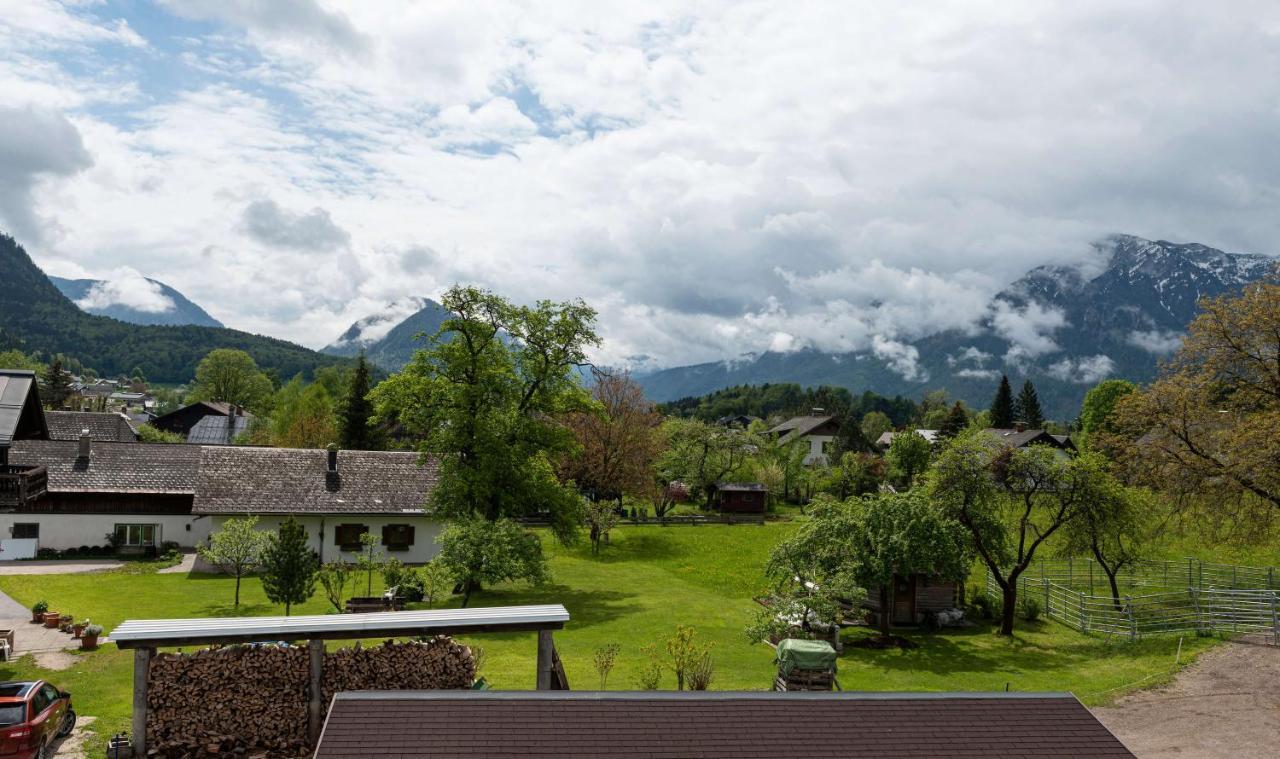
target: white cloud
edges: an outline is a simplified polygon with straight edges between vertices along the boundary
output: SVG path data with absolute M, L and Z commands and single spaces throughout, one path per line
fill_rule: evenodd
M 877 335 L 873 340 L 872 351 L 879 358 L 886 361 L 891 369 L 910 381 L 928 382 L 929 377 L 928 372 L 918 364 L 919 352 L 916 347 L 899 342 L 885 339 Z
M 993 369 L 986 369 L 964 368 L 956 371 L 955 375 L 959 377 L 982 379 L 995 379 L 1001 377 L 1001 372 Z
M 138 311 L 149 313 L 166 313 L 174 310 L 177 306 L 163 291 L 159 284 L 148 279 L 136 270 L 127 267 L 123 267 L 113 271 L 104 279 L 94 283 L 84 298 L 75 302 L 83 309 L 103 309 L 113 306 L 121 306 Z
M 0 106 L 0 178 L 0 221 L 18 235 L 37 242 L 45 237 L 45 229 L 55 222 L 42 218 L 34 206 L 33 193 L 40 181 L 49 178 L 71 176 L 88 167 L 92 162 L 76 126 L 59 112 L 34 108 L 15 108 Z
M 349 234 L 334 223 L 326 210 L 317 207 L 304 214 L 287 211 L 270 199 L 253 201 L 243 210 L 242 219 L 246 231 L 251 237 L 268 246 L 306 251 L 330 251 L 347 246 L 350 238 Z
M 1081 384 L 1095 384 L 1110 375 L 1114 372 L 1114 362 L 1109 356 L 1098 354 L 1093 356 L 1072 358 L 1068 357 L 1052 364 L 1046 370 L 1049 375 L 1063 381 Z
M 1144 331 L 1134 330 L 1127 335 L 1126 342 L 1156 355 L 1169 355 L 1182 346 L 1183 337 L 1182 333 L 1157 330 Z
M 993 331 L 1012 344 L 1004 358 L 1007 363 L 1019 367 L 1026 366 L 1026 362 L 1059 349 L 1052 336 L 1053 332 L 1067 324 L 1064 312 L 1060 309 L 1033 301 L 1019 308 L 1002 299 L 996 299 L 992 305 L 990 318 Z

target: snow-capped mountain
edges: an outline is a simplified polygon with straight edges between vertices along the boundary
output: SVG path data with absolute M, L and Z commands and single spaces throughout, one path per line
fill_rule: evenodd
M 662 370 L 638 377 L 651 397 L 660 401 L 701 394 L 732 385 L 771 382 L 841 385 L 854 390 L 918 397 L 925 389 L 944 388 L 976 407 L 986 408 L 1002 372 L 1019 384 L 1024 377 L 1034 380 L 1047 413 L 1058 419 L 1073 419 L 1086 389 L 1107 376 L 1146 382 L 1154 376 L 1159 360 L 1176 350 L 1187 324 L 1195 317 L 1198 298 L 1235 290 L 1268 275 L 1278 259 L 1267 256 L 1224 252 L 1204 245 L 1151 241 L 1129 235 L 1114 235 L 1094 244 L 1097 254 L 1091 266 L 1038 266 L 994 297 L 984 320 L 974 330 L 942 332 L 910 343 L 913 372 L 906 372 L 889 357 L 868 352 L 833 354 L 812 350 L 774 353 Z
M 130 271 L 115 278 L 106 280 L 84 279 L 70 279 L 52 276 L 47 277 L 61 293 L 74 302 L 82 310 L 91 314 L 110 317 L 129 323 L 143 325 L 190 325 L 220 327 L 224 325 L 178 291 L 165 284 Z
M 380 312 L 363 318 L 354 323 L 336 340 L 320 351 L 329 355 L 352 356 L 363 350 L 370 361 L 388 371 L 398 371 L 409 361 L 415 351 L 423 346 L 423 341 L 414 339 L 420 334 L 433 335 L 450 313 L 433 300 L 417 297 L 406 297 L 393 302 Z

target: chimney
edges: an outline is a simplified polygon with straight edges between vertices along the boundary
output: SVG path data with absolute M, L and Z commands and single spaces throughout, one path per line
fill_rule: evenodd
M 326 490 L 330 492 L 337 492 L 341 486 L 341 481 L 338 469 L 338 448 L 336 444 L 330 444 L 327 448 L 327 468 L 325 480 Z
M 338 447 L 331 443 L 328 447 L 327 451 L 328 473 L 332 474 L 336 474 L 338 470 Z
M 90 459 L 91 449 L 91 438 L 89 429 L 83 429 L 79 438 L 78 453 L 78 458 L 86 460 Z

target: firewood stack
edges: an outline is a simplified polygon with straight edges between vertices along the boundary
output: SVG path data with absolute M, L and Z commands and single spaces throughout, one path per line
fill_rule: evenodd
M 149 673 L 147 735 L 148 755 L 164 757 L 265 756 L 307 756 L 307 704 L 309 696 L 309 655 L 306 646 L 232 646 L 184 654 L 158 653 L 153 657 Z M 369 648 L 346 648 L 325 653 L 322 693 L 326 711 L 335 691 L 469 688 L 475 679 L 475 664 L 470 650 L 443 635 L 425 642 L 387 643 Z

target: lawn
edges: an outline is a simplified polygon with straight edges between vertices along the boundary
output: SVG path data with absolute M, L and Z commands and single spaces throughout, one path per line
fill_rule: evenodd
M 547 539 L 553 582 L 538 589 L 519 586 L 488 589 L 473 599 L 473 605 L 564 603 L 573 619 L 555 639 L 572 687 L 582 690 L 599 687 L 591 659 L 597 647 L 616 642 L 622 649 L 608 684 L 609 689 L 634 689 L 646 659 L 641 647 L 664 642 L 678 623 L 696 627 L 699 639 L 714 642 L 715 689 L 765 689 L 772 683 L 772 651 L 766 646 L 749 644 L 741 631 L 758 608 L 751 599 L 764 584 L 759 570 L 771 547 L 796 528 L 793 523 L 772 523 L 765 526 L 620 527 L 600 557 L 592 557 L 585 545 L 566 549 Z M 1103 703 L 1137 684 L 1145 686 L 1167 679 L 1174 668 L 1178 637 L 1151 638 L 1137 643 L 1082 636 L 1051 622 L 1021 623 L 1012 640 L 993 636 L 987 623 L 964 631 L 907 633 L 921 645 L 913 650 L 878 651 L 849 647 L 841 660 L 839 681 L 848 690 L 1071 690 L 1089 704 Z M 231 608 L 233 580 L 218 576 L 110 572 L 90 575 L 0 576 L 0 589 L 27 606 L 41 598 L 79 617 L 87 616 L 109 630 L 125 618 L 147 618 L 279 614 L 283 610 L 268 603 L 256 578 L 245 579 L 240 610 Z M 73 668 L 55 673 L 38 670 L 30 658 L 0 667 L 0 679 L 44 677 L 73 692 L 79 713 L 100 717 L 96 730 L 100 739 L 128 728 L 132 656 L 107 644 L 101 651 L 81 655 Z M 534 680 L 535 640 L 529 633 L 469 637 L 486 651 L 483 673 L 496 688 L 532 688 Z M 1215 642 L 1211 639 L 1186 638 L 1179 661 L 1184 664 Z M 318 595 L 295 612 L 323 614 L 328 603 Z M 845 638 L 851 643 L 866 632 L 850 629 Z M 674 688 L 674 677 L 667 675 L 663 688 Z

